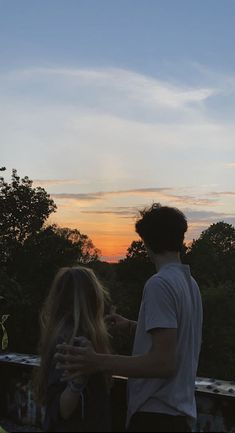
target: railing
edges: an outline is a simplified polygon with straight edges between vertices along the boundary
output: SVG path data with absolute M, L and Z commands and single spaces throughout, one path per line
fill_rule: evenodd
M 36 405 L 33 397 L 31 376 L 33 368 L 37 368 L 39 364 L 39 360 L 36 356 L 32 356 L 19 354 L 5 354 L 0 356 L 0 417 L 10 419 L 16 423 L 41 427 L 44 415 L 44 411 L 42 407 Z M 235 383 L 198 378 L 196 382 L 196 395 L 198 411 L 198 417 L 197 422 L 194 427 L 194 432 L 235 432 Z M 114 385 L 112 391 L 112 407 L 113 431 L 120 432 L 125 430 L 126 404 L 126 389 L 127 379 L 114 376 Z

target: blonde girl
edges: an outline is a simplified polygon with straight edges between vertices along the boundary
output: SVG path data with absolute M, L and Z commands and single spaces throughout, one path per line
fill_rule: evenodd
M 62 268 L 56 276 L 41 315 L 41 340 L 40 344 L 41 366 L 36 378 L 38 400 L 46 407 L 44 430 L 60 432 L 72 431 L 106 432 L 110 431 L 109 382 L 106 376 L 102 374 L 97 374 L 87 378 L 81 377 L 73 381 L 63 382 L 63 372 L 57 368 L 54 356 L 57 344 L 61 343 L 85 345 L 88 339 L 98 353 L 109 353 L 109 338 L 104 319 L 104 313 L 105 303 L 108 298 L 104 289 L 92 270 L 84 267 L 73 267 L 71 268 Z

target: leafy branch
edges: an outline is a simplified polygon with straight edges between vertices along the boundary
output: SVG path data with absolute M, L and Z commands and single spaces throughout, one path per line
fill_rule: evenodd
M 7 349 L 9 340 L 8 339 L 8 335 L 5 326 L 5 324 L 9 317 L 9 315 L 2 315 L 1 322 L 0 320 L 0 325 L 2 329 L 2 334 L 3 334 L 2 338 L 1 347 L 2 350 L 6 350 Z

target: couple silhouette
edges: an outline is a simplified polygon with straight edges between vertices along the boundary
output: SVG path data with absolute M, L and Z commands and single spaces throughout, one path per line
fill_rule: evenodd
M 195 382 L 201 346 L 203 313 L 199 287 L 191 275 L 189 266 L 181 263 L 180 255 L 188 225 L 185 216 L 180 210 L 155 203 L 149 208 L 142 211 L 136 223 L 136 231 L 144 242 L 149 256 L 156 268 L 156 272 L 145 284 L 139 315 L 138 322 L 133 322 L 112 311 L 105 317 L 105 306 L 109 301 L 109 296 L 92 270 L 85 267 L 64 268 L 59 271 L 55 279 L 41 315 L 41 342 L 40 346 L 41 364 L 37 379 L 37 398 L 46 408 L 44 431 L 52 431 L 111 432 L 111 424 L 110 392 L 112 384 L 112 375 L 128 376 L 128 406 L 126 427 L 129 432 L 182 432 L 191 431 L 190 424 L 196 417 Z M 132 356 L 112 355 L 109 334 L 117 332 L 125 334 L 135 334 L 135 338 Z

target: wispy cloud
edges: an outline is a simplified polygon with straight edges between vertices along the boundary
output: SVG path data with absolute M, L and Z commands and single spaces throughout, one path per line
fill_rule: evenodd
M 209 225 L 214 222 L 221 220 L 231 220 L 231 218 L 235 218 L 235 214 L 231 213 L 220 212 L 200 210 L 191 209 L 185 208 L 187 209 L 181 208 L 181 209 L 185 214 L 189 220 L 190 224 L 200 224 L 204 226 L 206 222 Z M 136 207 L 115 207 L 100 210 L 96 209 L 90 210 L 81 210 L 81 214 L 94 215 L 109 215 L 132 218 L 132 219 L 139 216 L 139 212 L 140 208 Z
M 67 200 L 71 200 L 80 202 L 85 201 L 94 201 L 103 199 L 111 197 L 124 196 L 147 196 L 151 197 L 155 201 L 167 201 L 172 202 L 176 204 L 186 205 L 203 206 L 215 205 L 218 201 L 214 198 L 203 198 L 187 195 L 177 195 L 173 194 L 174 188 L 139 188 L 135 189 L 126 190 L 108 191 L 99 192 L 81 193 L 59 193 L 53 194 L 54 199 Z
M 200 103 L 218 92 L 218 89 L 201 87 L 193 88 L 180 85 L 176 86 L 166 81 L 161 80 L 132 71 L 119 68 L 82 69 L 60 68 L 30 68 L 32 69 L 19 70 L 9 74 L 7 78 L 13 80 L 33 81 L 39 78 L 43 81 L 50 79 L 56 80 L 61 83 L 66 84 L 67 90 L 73 90 L 84 89 L 84 86 L 89 88 L 95 89 L 97 93 L 103 94 L 104 91 L 106 98 L 112 92 L 112 99 L 120 98 L 124 94 L 131 100 L 136 102 L 149 104 L 151 106 L 165 106 L 169 108 L 176 109 L 182 108 L 186 105 L 193 103 Z
M 52 175 L 58 178 L 61 173 L 75 179 L 78 175 L 80 180 L 89 176 L 98 179 L 105 175 L 106 179 L 114 179 L 121 186 L 122 181 L 127 175 L 133 179 L 141 178 L 141 183 L 159 179 L 164 183 L 174 182 L 176 169 L 178 184 L 187 184 L 190 177 L 199 177 L 206 183 L 209 174 L 208 163 L 214 173 L 221 168 L 220 152 L 223 146 L 223 160 L 230 154 L 234 146 L 235 128 L 233 123 L 225 125 L 217 119 L 213 121 L 209 104 L 220 92 L 219 83 L 215 86 L 187 86 L 155 78 L 128 70 L 107 68 L 80 69 L 66 68 L 33 68 L 1 74 L 0 87 L 1 95 L 0 108 L 1 130 L 1 141 L 5 147 L 2 154 L 3 160 L 10 161 L 14 159 L 24 168 L 29 165 L 30 154 L 34 156 L 32 170 L 50 179 Z M 188 161 L 185 165 L 185 156 Z
M 227 163 L 225 166 L 229 168 L 235 168 L 235 162 L 231 162 L 233 163 Z
M 235 191 L 221 191 L 219 192 L 211 192 L 209 195 L 212 197 L 231 197 L 235 196 Z
M 224 218 L 231 217 L 231 215 L 230 213 L 222 212 L 217 212 L 209 210 L 204 210 L 186 209 L 182 209 L 190 220 L 192 220 L 197 221 L 202 220 L 200 221 L 207 220 L 205 221 L 222 219 Z
M 34 186 L 50 187 L 53 186 L 72 185 L 78 185 L 82 184 L 82 182 L 78 180 L 74 179 L 75 180 L 65 179 L 35 179 L 34 181 L 33 179 Z
M 55 193 L 51 195 L 56 199 L 65 200 L 71 200 L 80 202 L 81 201 L 93 201 L 98 200 L 105 196 L 105 193 L 99 192 L 94 193 Z
M 80 201 L 85 200 L 98 200 L 103 198 L 112 196 L 129 195 L 147 195 L 155 193 L 160 194 L 171 190 L 171 188 L 140 188 L 138 189 L 123 190 L 109 191 L 105 191 L 86 193 L 80 193 L 76 194 L 70 193 L 60 193 L 54 194 L 52 195 L 56 198 L 70 200 L 76 200 Z
M 110 215 L 119 217 L 124 218 L 129 218 L 133 219 L 135 217 L 139 216 L 139 210 L 141 210 L 137 207 L 129 206 L 123 206 L 117 207 L 119 206 L 114 206 L 111 208 L 100 210 L 96 209 L 90 210 L 81 210 L 82 215 L 83 214 L 92 215 L 103 215 L 107 216 Z

